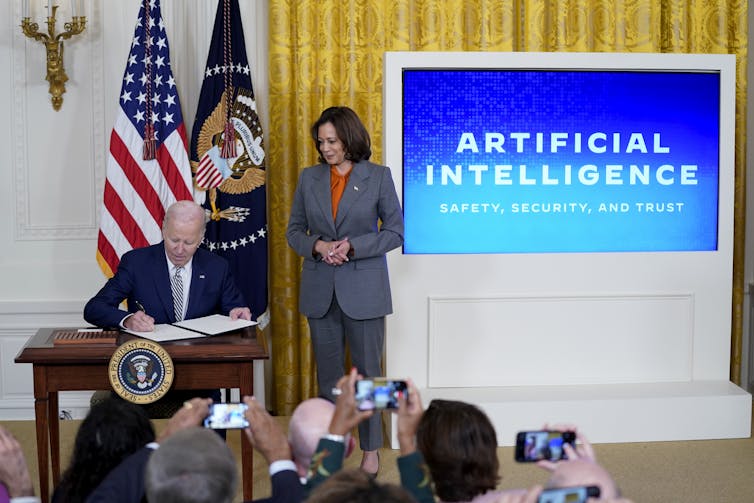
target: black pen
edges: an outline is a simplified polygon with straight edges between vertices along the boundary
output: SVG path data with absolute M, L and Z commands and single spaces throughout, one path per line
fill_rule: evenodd
M 137 307 L 139 311 L 141 311 L 146 314 L 146 311 L 143 305 L 137 300 L 135 300 L 136 307 Z

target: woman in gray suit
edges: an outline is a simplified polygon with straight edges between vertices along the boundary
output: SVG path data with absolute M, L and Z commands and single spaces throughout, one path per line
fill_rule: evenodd
M 401 209 L 389 168 L 368 162 L 371 155 L 371 144 L 368 132 L 354 111 L 347 107 L 332 107 L 325 110 L 311 128 L 311 134 L 318 152 L 320 164 L 305 168 L 300 175 L 294 197 L 286 235 L 289 244 L 303 259 L 299 304 L 300 310 L 308 319 L 317 366 L 317 376 L 320 394 L 332 399 L 332 389 L 344 372 L 345 345 L 347 340 L 352 360 L 361 375 L 371 377 L 382 375 L 381 360 L 384 342 L 385 316 L 393 311 L 385 253 L 402 245 L 404 229 Z M 378 448 L 382 446 L 381 415 L 376 414 L 359 425 L 360 446 L 364 453 L 360 468 L 375 475 L 379 465 Z

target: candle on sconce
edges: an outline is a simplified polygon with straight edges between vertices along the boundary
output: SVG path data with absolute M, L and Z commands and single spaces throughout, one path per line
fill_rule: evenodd
M 53 15 L 53 0 L 48 0 L 48 17 L 52 17 Z
M 29 10 L 29 0 L 23 0 L 22 7 L 22 17 L 24 18 L 28 18 L 30 17 Z
M 77 17 L 78 15 L 78 0 L 71 0 L 71 11 L 72 17 Z

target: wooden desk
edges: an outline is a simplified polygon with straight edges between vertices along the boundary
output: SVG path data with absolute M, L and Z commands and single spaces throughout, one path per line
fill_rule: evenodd
M 107 390 L 111 388 L 108 376 L 109 359 L 119 345 L 136 337 L 125 333 L 120 333 L 116 344 L 92 345 L 53 345 L 52 334 L 59 329 L 46 328 L 40 330 L 29 340 L 16 358 L 15 363 L 32 363 L 33 369 L 37 449 L 41 501 L 47 503 L 50 497 L 48 463 L 51 458 L 53 485 L 59 484 L 60 474 L 58 391 Z M 161 343 L 173 360 L 174 372 L 173 389 L 196 389 L 239 388 L 241 396 L 253 394 L 253 360 L 270 358 L 264 334 L 252 327 L 232 333 L 211 337 Z M 253 488 L 253 449 L 245 435 L 241 435 L 242 441 L 241 449 L 243 498 L 251 501 Z

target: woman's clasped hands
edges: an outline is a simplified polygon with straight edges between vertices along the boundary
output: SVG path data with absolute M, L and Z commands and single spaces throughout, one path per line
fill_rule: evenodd
M 322 256 L 322 261 L 330 265 L 337 266 L 349 261 L 348 255 L 351 249 L 351 244 L 347 237 L 342 240 L 328 242 L 320 240 L 316 242 L 315 251 Z

